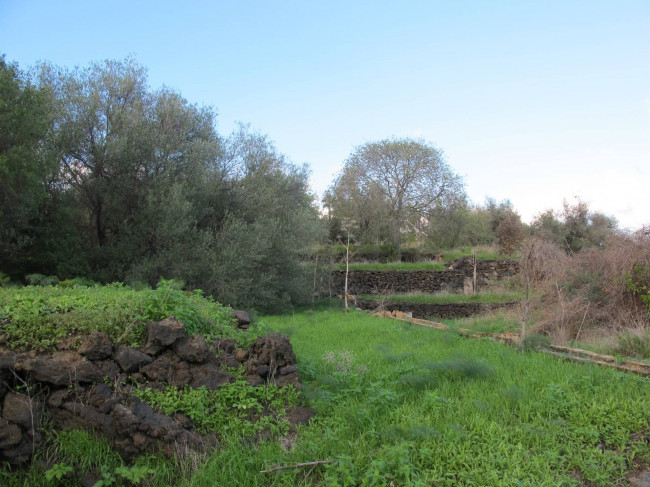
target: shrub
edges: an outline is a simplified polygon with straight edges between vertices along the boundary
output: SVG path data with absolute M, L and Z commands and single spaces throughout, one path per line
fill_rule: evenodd
M 551 343 L 550 337 L 536 334 L 532 334 L 527 336 L 522 340 L 521 345 L 521 349 L 524 351 L 536 351 L 540 349 L 548 348 Z
M 632 328 L 644 328 L 648 326 L 648 312 L 646 296 L 648 281 L 646 270 L 650 268 L 650 233 L 642 230 L 631 234 L 620 233 L 609 237 L 604 248 L 587 248 L 568 257 L 562 273 L 553 280 L 539 283 L 541 301 L 537 303 L 540 315 L 534 330 L 551 335 L 555 341 L 578 340 L 604 332 L 619 332 Z
M 635 265 L 632 272 L 625 274 L 624 278 L 627 289 L 635 295 L 638 296 L 648 309 L 650 312 L 650 267 L 642 265 Z
M 35 273 L 24 276 L 26 280 L 29 285 L 38 286 L 49 286 L 58 285 L 59 281 L 58 277 L 54 276 L 45 276 L 41 274 Z
M 646 359 L 650 358 L 650 331 L 646 330 L 643 330 L 639 332 L 630 331 L 619 335 L 618 340 L 617 352 L 624 356 Z

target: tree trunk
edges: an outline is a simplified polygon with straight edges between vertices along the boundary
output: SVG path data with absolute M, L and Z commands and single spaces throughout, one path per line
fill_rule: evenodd
M 346 256 L 346 271 L 345 275 L 344 294 L 344 300 L 345 310 L 346 314 L 349 310 L 348 303 L 348 286 L 349 264 L 349 253 L 350 237 L 349 230 L 347 235 Z

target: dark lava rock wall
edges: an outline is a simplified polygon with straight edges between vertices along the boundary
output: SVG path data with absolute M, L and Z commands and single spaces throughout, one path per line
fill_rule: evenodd
M 246 379 L 253 387 L 271 383 L 301 387 L 295 357 L 288 337 L 276 333 L 261 337 L 247 349 L 240 348 L 234 340 L 220 339 L 208 345 L 202 336 L 188 336 L 182 323 L 172 317 L 147 325 L 147 341 L 141 349 L 113 344 L 107 334 L 95 332 L 85 339 L 78 350 L 62 350 L 48 353 L 18 352 L 0 347 L 0 461 L 18 465 L 30 459 L 42 439 L 40 426 L 45 416 L 60 424 L 93 430 L 108 437 L 115 449 L 126 458 L 160 449 L 169 455 L 188 449 L 202 448 L 208 440 L 193 430 L 191 420 L 181 415 L 167 416 L 158 413 L 129 392 L 137 384 L 162 390 L 167 385 L 218 388 L 236 380 L 227 370 L 241 364 L 247 373 Z
M 443 292 L 456 293 L 463 293 L 473 279 L 474 267 L 471 257 L 454 260 L 447 269 L 439 271 L 397 270 L 388 271 L 376 270 L 350 271 L 348 277 L 348 292 L 353 295 L 374 294 L 392 294 L 418 292 L 429 293 Z M 519 271 L 519 263 L 515 260 L 478 260 L 477 265 L 477 289 L 485 288 L 492 281 L 499 281 L 515 276 Z M 344 288 L 345 271 L 335 271 L 334 279 L 335 287 L 338 293 L 342 293 Z

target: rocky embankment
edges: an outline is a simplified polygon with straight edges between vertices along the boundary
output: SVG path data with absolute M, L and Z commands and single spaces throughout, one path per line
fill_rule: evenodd
M 474 270 L 474 261 L 470 258 L 455 259 L 445 270 L 353 270 L 348 273 L 348 292 L 353 295 L 376 294 L 396 294 L 416 292 L 433 293 L 445 292 L 452 293 L 461 293 L 473 291 Z M 478 260 L 476 264 L 476 291 L 489 288 L 490 283 L 504 280 L 515 276 L 519 271 L 519 263 L 515 260 Z M 334 271 L 334 287 L 339 293 L 343 293 L 345 278 L 345 271 Z
M 146 343 L 140 348 L 113 344 L 107 334 L 96 332 L 85 338 L 77 350 L 60 350 L 48 353 L 18 352 L 0 346 L 0 459 L 16 466 L 30 459 L 42 441 L 42 425 L 47 419 L 49 426 L 79 427 L 95 431 L 107 437 L 115 449 L 127 459 L 145 452 L 161 450 L 169 455 L 189 449 L 201 449 L 215 441 L 194 431 L 191 419 L 179 413 L 170 417 L 159 413 L 130 393 L 134 387 L 147 387 L 163 390 L 167 385 L 201 387 L 217 389 L 236 380 L 228 371 L 241 364 L 246 372 L 246 380 L 253 387 L 263 387 L 268 384 L 301 386 L 294 354 L 288 336 L 273 334 L 258 338 L 249 348 L 240 348 L 233 339 L 220 339 L 208 344 L 202 336 L 188 336 L 182 323 L 171 317 L 162 321 L 149 323 L 146 328 Z M 300 410 L 288 412 L 288 418 L 298 422 L 307 420 L 314 414 L 306 408 L 294 408 Z M 239 316 L 240 326 L 247 326 Z

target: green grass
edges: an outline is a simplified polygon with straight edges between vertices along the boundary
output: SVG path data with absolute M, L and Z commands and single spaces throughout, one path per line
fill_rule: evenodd
M 280 440 L 245 441 L 236 434 L 225 435 L 216 449 L 203 458 L 188 458 L 178 461 L 165 461 L 160 456 L 142 457 L 137 463 L 155 470 L 144 485 L 214 486 L 219 485 L 274 486 L 326 485 L 355 486 L 387 485 L 418 486 L 534 486 L 625 485 L 626 474 L 637 465 L 650 465 L 650 445 L 642 440 L 650 425 L 650 380 L 595 366 L 562 361 L 538 352 L 523 353 L 488 340 L 463 338 L 453 331 L 443 332 L 358 312 L 345 313 L 339 308 L 327 308 L 262 318 L 260 327 L 290 335 L 299 363 L 305 399 L 318 414 L 311 424 Z M 45 485 L 41 474 L 61 459 L 74 467 L 92 461 L 81 447 L 61 453 L 61 442 L 54 441 L 48 453 L 27 472 L 0 477 L 8 485 Z M 327 465 L 259 473 L 266 468 L 316 460 L 332 461 Z M 118 462 L 106 453 L 101 453 L 111 467 Z
M 465 339 L 451 332 L 441 332 L 357 313 L 345 315 L 335 310 L 264 319 L 272 328 L 289 334 L 302 366 L 308 399 L 319 412 L 319 424 L 305 431 L 300 445 L 310 444 L 309 455 L 299 452 L 295 460 L 333 458 L 337 463 L 323 468 L 323 478 L 336 485 L 372 485 L 373 479 L 381 486 L 392 481 L 399 485 L 580 485 L 578 477 L 597 485 L 613 485 L 623 478 L 635 459 L 650 460 L 650 450 L 645 442 L 633 442 L 630 435 L 646 430 L 650 416 L 645 403 L 650 397 L 649 380 L 591 366 L 567 363 L 542 354 L 521 352 L 487 341 Z M 338 364 L 347 363 L 341 372 L 327 357 L 332 351 L 339 351 Z M 288 476 L 277 482 L 291 486 Z M 339 358 L 344 350 L 348 361 Z
M 497 247 L 487 246 L 478 246 L 476 247 L 466 247 L 453 249 L 443 250 L 439 253 L 441 253 L 445 262 L 450 262 L 456 259 L 464 257 L 470 257 L 475 253 L 478 260 L 496 260 L 515 259 L 519 258 L 519 254 L 515 254 L 511 256 L 506 255 L 500 252 Z
M 430 261 L 426 262 L 417 262 L 413 263 L 401 262 L 377 263 L 351 263 L 349 267 L 350 271 L 367 270 L 380 270 L 384 271 L 393 270 L 419 270 L 434 271 L 443 270 L 446 268 L 444 262 L 437 262 Z M 345 270 L 346 268 L 345 264 L 339 264 L 339 270 Z
M 147 322 L 160 320 L 172 315 L 182 321 L 190 334 L 200 333 L 210 337 L 227 336 L 238 340 L 245 337 L 234 328 L 230 309 L 202 295 L 201 291 L 188 292 L 180 290 L 174 281 L 162 280 L 157 289 L 136 290 L 118 283 L 103 286 L 81 287 L 53 286 L 0 287 L 0 333 L 4 334 L 12 348 L 50 349 L 64 339 L 90 333 L 94 330 L 105 331 L 115 341 L 128 344 L 136 344 L 142 337 L 144 326 Z
M 498 309 L 486 314 L 477 315 L 465 318 L 451 319 L 438 319 L 437 321 L 444 323 L 454 329 L 462 328 L 479 332 L 498 333 L 513 332 L 518 334 L 521 330 L 521 315 L 517 309 Z
M 378 301 L 385 300 L 391 302 L 404 302 L 429 304 L 448 303 L 500 303 L 517 301 L 523 298 L 523 292 L 507 291 L 505 292 L 481 292 L 474 294 L 437 293 L 433 294 L 423 293 L 415 293 L 384 295 L 360 295 L 359 299 Z
M 471 257 L 475 252 L 478 260 L 497 260 L 518 259 L 519 255 L 508 256 L 499 252 L 496 248 L 488 246 L 481 246 L 477 247 L 467 247 L 440 251 L 443 261 L 441 262 L 434 261 L 412 262 L 389 262 L 385 263 L 375 262 L 350 262 L 350 270 L 444 270 L 454 260 L 464 257 Z M 345 263 L 338 265 L 339 270 L 345 270 Z M 355 260 L 353 255 L 350 260 Z

